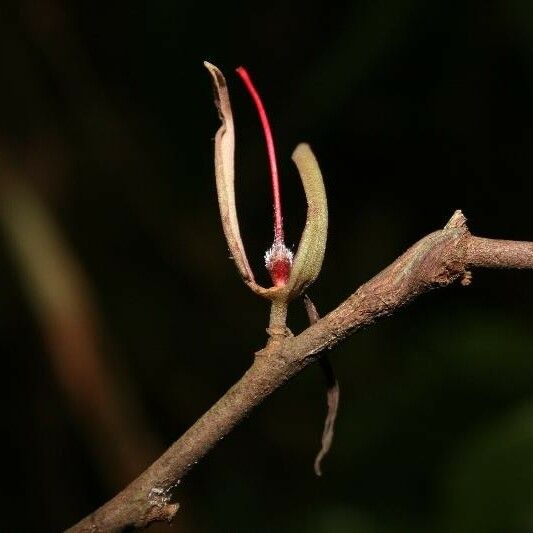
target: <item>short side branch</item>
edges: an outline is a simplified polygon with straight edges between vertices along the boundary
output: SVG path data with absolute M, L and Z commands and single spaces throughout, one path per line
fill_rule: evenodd
M 333 346 L 355 331 L 393 313 L 418 296 L 434 288 L 444 287 L 458 280 L 469 281 L 469 268 L 479 267 L 500 268 L 533 268 L 533 243 L 487 239 L 472 236 L 466 226 L 466 220 L 460 211 L 456 211 L 444 229 L 431 233 L 416 243 L 388 267 L 362 286 L 335 309 L 297 336 L 286 338 L 278 343 L 272 343 L 256 354 L 254 363 L 238 382 L 177 441 L 140 476 L 114 498 L 69 530 L 73 532 L 109 532 L 144 527 L 155 521 L 172 520 L 177 510 L 177 505 L 170 502 L 176 486 L 194 465 L 201 459 L 255 407 L 289 379 L 319 357 L 320 352 Z

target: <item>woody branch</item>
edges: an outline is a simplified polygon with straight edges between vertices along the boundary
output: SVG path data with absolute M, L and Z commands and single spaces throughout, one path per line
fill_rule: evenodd
M 289 337 L 278 343 L 271 343 L 257 353 L 253 364 L 237 383 L 216 403 L 179 439 L 143 473 L 116 496 L 68 531 L 75 532 L 113 532 L 145 527 L 155 521 L 172 521 L 178 509 L 178 504 L 172 502 L 173 493 L 184 476 L 225 436 L 258 405 L 277 389 L 319 357 L 322 351 L 335 345 L 355 331 L 395 312 L 418 296 L 435 288 L 447 286 L 456 281 L 469 284 L 471 268 L 504 268 L 533 269 L 533 242 L 495 240 L 472 236 L 468 230 L 464 216 L 458 210 L 443 229 L 432 233 L 421 239 L 390 265 L 358 289 L 335 309 L 295 337 Z

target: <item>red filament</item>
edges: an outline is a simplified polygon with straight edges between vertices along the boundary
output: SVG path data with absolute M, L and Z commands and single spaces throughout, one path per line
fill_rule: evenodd
M 253 99 L 261 122 L 266 142 L 271 174 L 274 209 L 274 243 L 284 243 L 283 219 L 282 214 L 280 190 L 279 180 L 276 157 L 272 133 L 268 118 L 260 96 L 255 87 L 248 73 L 245 68 L 241 66 L 235 70 L 242 80 Z

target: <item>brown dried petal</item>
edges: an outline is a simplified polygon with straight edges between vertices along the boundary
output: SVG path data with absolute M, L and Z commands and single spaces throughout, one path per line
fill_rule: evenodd
M 215 98 L 215 103 L 222 123 L 215 136 L 215 170 L 218 199 L 223 229 L 230 251 L 241 276 L 248 285 L 255 286 L 254 276 L 246 256 L 240 233 L 235 201 L 234 178 L 235 180 L 234 163 L 235 137 L 233 119 L 229 95 L 225 78 L 222 73 L 216 66 L 204 61 L 204 65 L 212 76 Z

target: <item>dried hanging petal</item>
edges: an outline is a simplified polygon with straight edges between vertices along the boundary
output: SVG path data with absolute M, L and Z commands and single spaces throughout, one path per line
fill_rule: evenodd
M 335 426 L 339 403 L 340 391 L 340 387 L 330 360 L 326 353 L 318 360 L 325 379 L 327 392 L 327 414 L 325 419 L 321 442 L 321 447 L 314 461 L 314 471 L 317 476 L 322 476 L 321 464 L 323 459 L 328 453 L 331 447 L 333 441 Z M 304 297 L 304 302 L 308 316 L 311 325 L 315 324 L 320 318 L 316 307 L 307 294 Z

